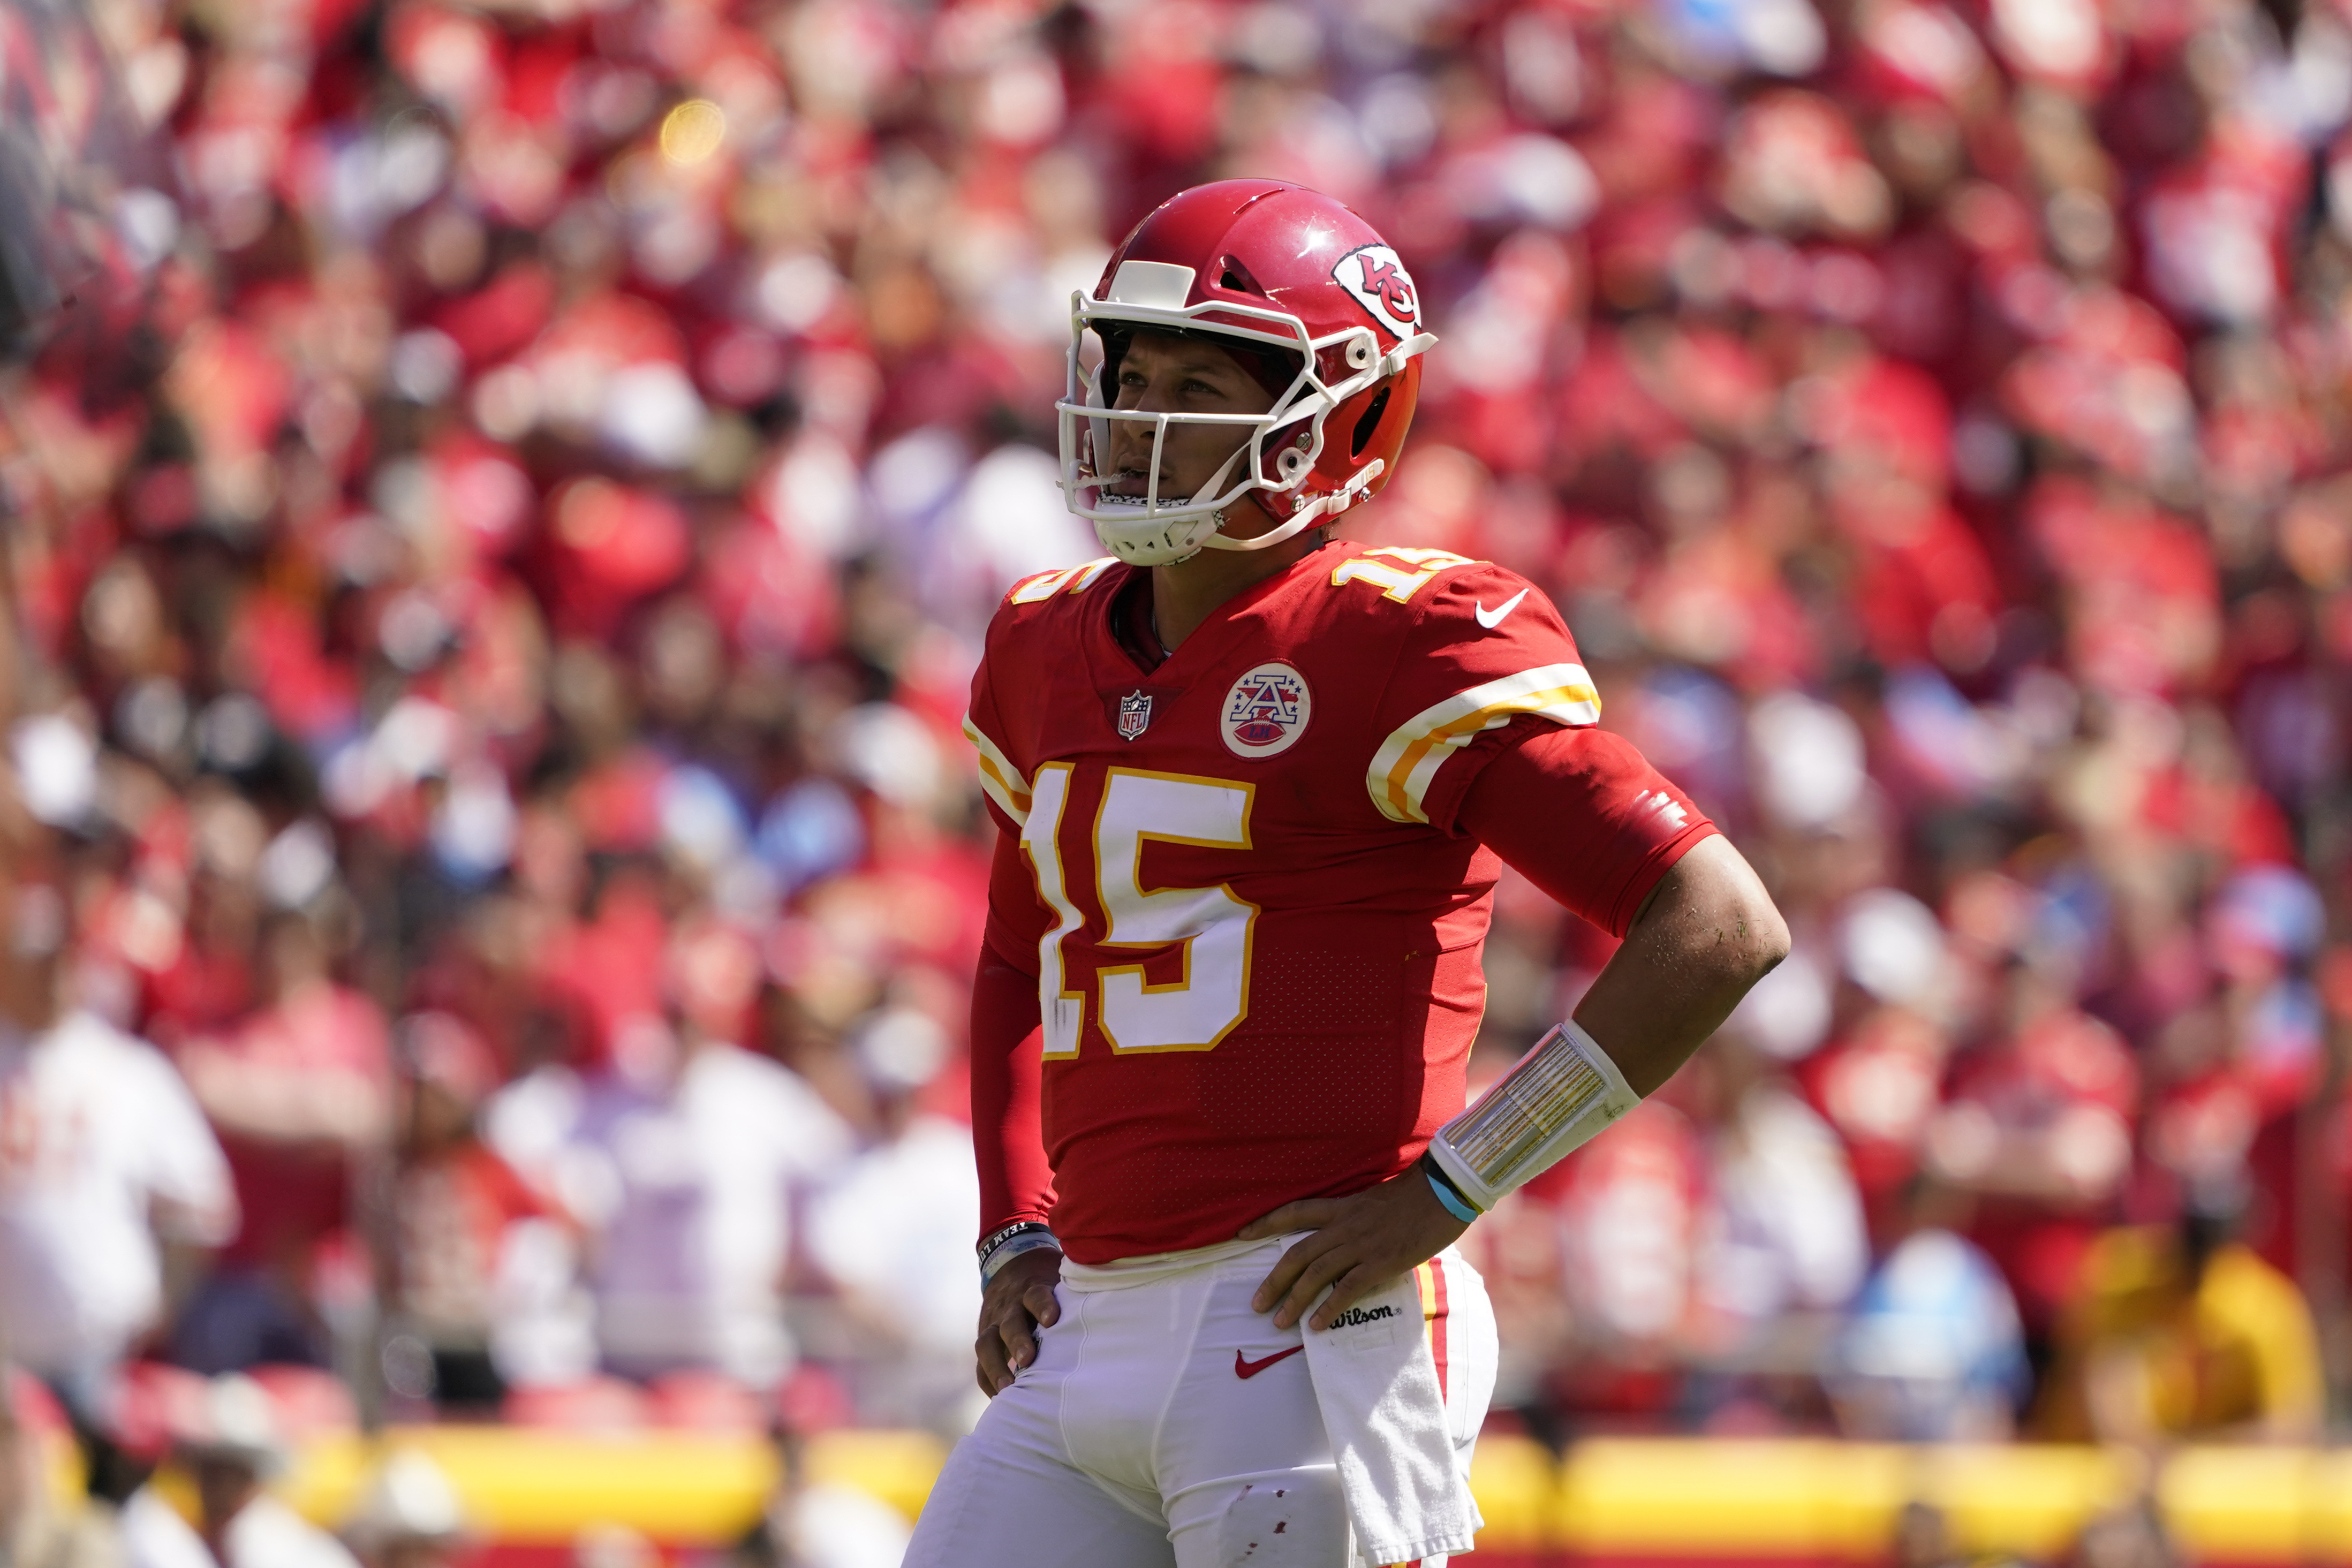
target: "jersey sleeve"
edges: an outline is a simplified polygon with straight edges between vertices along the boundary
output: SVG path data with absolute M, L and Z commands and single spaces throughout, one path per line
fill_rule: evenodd
M 1423 580 L 1401 570 L 1438 552 L 1375 549 L 1340 568 L 1405 591 L 1410 612 L 1380 703 L 1375 728 L 1381 737 L 1367 771 L 1366 787 L 1375 807 L 1391 821 L 1451 829 L 1452 808 L 1496 747 L 1474 744 L 1522 716 L 1552 726 L 1580 727 L 1598 725 L 1601 701 L 1559 612 L 1541 591 L 1506 568 L 1449 557 Z
M 1000 831 L 991 862 L 984 948 L 995 960 L 1036 978 L 1041 962 L 1039 944 L 1055 922 L 1050 913 L 1037 897 L 1035 882 L 1016 835 Z
M 1000 839 L 992 880 L 990 935 L 980 954 L 973 986 L 970 1023 L 971 1123 L 982 1200 L 982 1236 L 1017 1219 L 1046 1218 L 1054 1201 L 1051 1170 L 1044 1150 L 1042 1124 L 1042 1049 L 1034 935 L 1025 945 L 1001 922 L 998 889 L 1016 877 L 1025 883 L 1019 850 L 1011 838 Z
M 1030 804 L 1030 784 L 1026 769 L 1014 760 L 1011 732 L 997 695 L 996 672 L 1003 659 L 1000 650 L 1003 612 L 991 626 L 983 653 L 975 674 L 962 730 L 976 752 L 979 780 L 992 813 L 997 817 L 1000 826 L 1016 839 L 1027 819 Z
M 1016 1219 L 1044 1219 L 1050 1212 L 1054 1197 L 1050 1167 L 1044 1151 L 1037 943 L 1048 924 L 1019 843 L 1032 805 L 1028 773 L 1020 762 L 995 683 L 1005 663 L 1003 635 L 1011 593 L 992 626 L 973 685 L 962 731 L 976 750 L 979 780 L 999 832 L 992 860 L 985 932 L 974 975 L 970 1019 L 970 1096 L 982 1237 Z
M 1458 830 L 1478 839 L 1558 902 L 1616 936 L 1622 937 L 1654 885 L 1692 846 L 1718 831 L 1689 797 L 1659 772 L 1623 737 L 1598 728 L 1539 728 L 1523 718 L 1513 724 L 1464 794 L 1453 820 Z

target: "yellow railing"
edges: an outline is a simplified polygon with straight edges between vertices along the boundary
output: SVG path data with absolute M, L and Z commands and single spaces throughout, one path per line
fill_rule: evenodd
M 2044 1445 L 1908 1448 L 1822 1440 L 1597 1439 L 1578 1445 L 1561 1463 L 1525 1438 L 1496 1437 L 1481 1443 L 1473 1479 L 1487 1522 L 1482 1550 L 1597 1557 L 1870 1559 L 1884 1552 L 1901 1508 L 1917 1500 L 1943 1509 L 1966 1551 L 2058 1554 L 2086 1519 L 2149 1486 L 2147 1464 L 2135 1454 Z M 375 1441 L 340 1437 L 307 1445 L 280 1483 L 285 1497 L 309 1516 L 332 1525 L 349 1515 L 371 1466 L 394 1447 L 421 1448 L 447 1470 L 481 1536 L 509 1542 L 564 1543 L 593 1523 L 625 1524 L 659 1542 L 713 1544 L 736 1538 L 754 1519 L 778 1475 L 774 1452 L 757 1438 L 669 1432 L 602 1436 L 493 1427 L 397 1427 Z M 2153 1493 L 2192 1558 L 2205 1563 L 2352 1566 L 2352 1451 L 2241 1448 L 2181 1449 L 2156 1469 Z M 841 1431 L 816 1439 L 808 1456 L 813 1477 L 859 1487 L 910 1514 L 918 1511 L 945 1455 L 942 1444 L 920 1433 Z

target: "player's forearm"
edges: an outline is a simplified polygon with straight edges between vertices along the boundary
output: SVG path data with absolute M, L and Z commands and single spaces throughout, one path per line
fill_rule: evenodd
M 1015 1218 L 1043 1218 L 1052 1206 L 1051 1173 L 1043 1149 L 1041 1107 L 1042 1064 L 1035 1038 L 1039 1023 L 1035 977 L 1011 967 L 984 946 L 975 975 L 971 1019 L 971 1087 L 974 1145 L 982 1195 L 982 1235 L 985 1235 Z
M 1785 923 L 1752 869 L 1725 838 L 1714 835 L 1695 845 L 1661 878 L 1620 946 L 1574 1011 L 1574 1018 L 1605 1050 L 1635 1093 L 1646 1096 L 1664 1082 L 1720 1024 L 1748 989 L 1787 955 L 1790 942 Z
M 1603 1131 L 1667 1080 L 1752 985 L 1788 952 L 1786 929 L 1751 870 L 1721 836 L 1711 833 L 1688 848 L 1654 885 L 1630 924 L 1627 937 L 1570 1019 L 1550 1030 L 1475 1103 L 1437 1131 L 1429 1146 L 1430 1177 L 1441 1205 L 1481 1212 Z

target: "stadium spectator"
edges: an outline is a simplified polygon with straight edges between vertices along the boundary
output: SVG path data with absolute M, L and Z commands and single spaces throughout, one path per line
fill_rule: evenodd
M 1916 1180 L 1908 1196 L 1907 1232 L 1895 1241 L 1858 1296 L 1826 1360 L 1825 1377 L 1844 1432 L 1855 1437 L 1911 1442 L 1993 1441 L 2011 1437 L 2030 1377 L 2017 1311 L 2005 1281 L 1989 1257 L 1949 1227 L 1965 1201 L 1926 1177 Z
M 2037 1413 L 2037 1427 L 2049 1437 L 2144 1443 L 2176 1438 L 2286 1442 L 2315 1437 L 2324 1411 L 2325 1390 L 2316 1334 L 2309 1308 L 2294 1284 L 2231 1236 L 2240 1193 L 2200 1191 L 2179 1224 L 2116 1229 L 2100 1237 L 2085 1256 L 2076 1298 L 2070 1305 L 2055 1366 Z
M 43 1430 L 33 1406 L 37 1399 L 25 1374 L 0 1372 L 0 1558 L 29 1568 L 97 1568 L 100 1558 L 79 1552 L 53 1502 L 47 1471 L 47 1440 L 54 1435 Z
M 736 1042 L 756 993 L 758 957 L 741 934 L 715 921 L 688 922 L 669 947 L 668 985 L 676 1005 L 666 1015 L 635 1015 L 614 1034 L 609 1063 L 583 1081 L 556 1159 L 575 1210 L 593 1236 L 589 1270 L 601 1357 L 609 1369 L 641 1377 L 690 1366 L 719 1369 L 758 1388 L 789 1371 L 794 1352 L 780 1313 L 799 1199 L 851 1154 L 852 1136 L 837 1116 L 789 1070 Z
M 1770 1070 L 1772 1063 L 1725 1040 L 1710 1052 L 1720 1113 L 1708 1173 L 1717 1225 L 1704 1263 L 1703 1292 L 1728 1343 L 1750 1342 L 1781 1320 L 1834 1315 L 1860 1288 L 1868 1267 L 1869 1252 L 1861 1204 L 1843 1151 L 1831 1128 Z
M 939 1020 L 903 1002 L 871 1014 L 855 1031 L 854 1047 L 877 1108 L 877 1135 L 822 1184 L 808 1207 L 805 1244 L 811 1263 L 842 1295 L 843 1310 L 865 1329 L 858 1338 L 872 1348 L 872 1359 L 858 1369 L 862 1407 L 900 1424 L 964 1429 L 974 1412 L 967 1334 L 952 1332 L 980 1312 L 980 1291 L 974 1272 L 962 1268 L 980 1207 L 968 1126 L 921 1109 L 919 1098 L 942 1071 L 952 1044 Z
M 124 1507 L 124 1556 L 131 1568 L 356 1568 L 356 1560 L 335 1538 L 305 1521 L 267 1490 L 265 1483 L 288 1459 L 279 1416 L 262 1385 L 238 1373 L 211 1378 L 174 1416 L 173 1451 L 194 1480 L 199 1512 L 192 1524 L 150 1487 L 142 1488 Z
M 451 1568 L 467 1541 L 467 1522 L 462 1502 L 445 1470 L 429 1457 L 415 1448 L 401 1448 L 387 1456 L 369 1479 L 343 1534 L 366 1568 Z
M 142 1340 L 166 1326 L 173 1296 L 201 1273 L 202 1260 L 237 1232 L 238 1205 L 221 1148 L 176 1070 L 152 1046 L 123 1032 L 75 999 L 68 972 L 74 949 L 69 886 L 37 873 L 53 841 L 27 823 L 0 869 L 0 929 L 6 933 L 7 1009 L 0 1016 L 0 1343 L 10 1360 L 41 1376 L 64 1401 L 97 1469 L 117 1366 Z
M 393 1197 L 394 1279 L 389 1300 L 403 1335 L 411 1335 L 430 1355 L 429 1396 L 442 1407 L 495 1411 L 506 1391 L 493 1352 L 500 1320 L 509 1314 L 509 1252 L 518 1225 L 530 1220 L 561 1222 L 561 1214 L 480 1139 L 474 1123 L 478 1106 L 498 1084 L 498 1068 L 486 1045 L 458 1020 L 446 1014 L 422 1013 L 403 1020 L 399 1032 L 398 1163 Z M 395 1478 L 384 1483 L 397 1488 L 410 1484 Z
M 778 1480 L 762 1511 L 760 1521 L 727 1557 L 733 1568 L 897 1568 L 912 1536 L 907 1519 L 894 1509 L 857 1489 L 811 1475 L 808 1451 L 810 1441 L 848 1411 L 826 1395 L 832 1385 L 818 1380 L 793 1379 L 778 1390 L 773 1434 L 778 1458 Z
M 217 1373 L 269 1362 L 327 1364 L 328 1331 L 319 1314 L 322 1271 L 351 1252 L 360 1164 L 385 1156 L 391 1130 L 391 1063 L 386 1023 L 373 1001 L 331 978 L 331 910 L 286 906 L 272 913 L 261 930 L 264 1007 L 226 1035 L 189 1040 L 179 1056 L 198 1103 L 223 1134 L 244 1220 L 236 1241 L 182 1317 L 173 1343 L 175 1359 L 200 1371 Z M 287 828 L 270 849 L 309 838 L 313 861 L 296 904 L 327 897 L 331 852 L 314 823 Z
M 1927 1134 L 1927 1166 L 1932 1177 L 1962 1188 L 1976 1197 L 1972 1238 L 2000 1263 L 2032 1329 L 2045 1333 L 2072 1288 L 2074 1270 L 2100 1221 L 2113 1213 L 2132 1161 L 2131 1119 L 2138 1108 L 2138 1071 L 2129 1050 L 2112 1028 L 2049 996 L 2045 982 L 2021 967 L 2010 977 L 2010 1017 L 1997 1021 L 1992 1038 L 1954 1069 L 1954 1085 Z

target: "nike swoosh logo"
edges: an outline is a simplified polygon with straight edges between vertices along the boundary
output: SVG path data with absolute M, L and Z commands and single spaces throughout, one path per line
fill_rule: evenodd
M 1246 1380 L 1253 1377 L 1277 1363 L 1303 1352 L 1306 1347 L 1303 1343 L 1292 1346 L 1255 1362 L 1246 1360 L 1240 1350 L 1236 1349 L 1234 1368 L 1237 1377 Z
M 1529 590 L 1524 589 L 1490 612 L 1480 601 L 1476 603 L 1475 612 L 1476 618 L 1484 629 L 1492 630 L 1507 618 L 1524 599 Z

